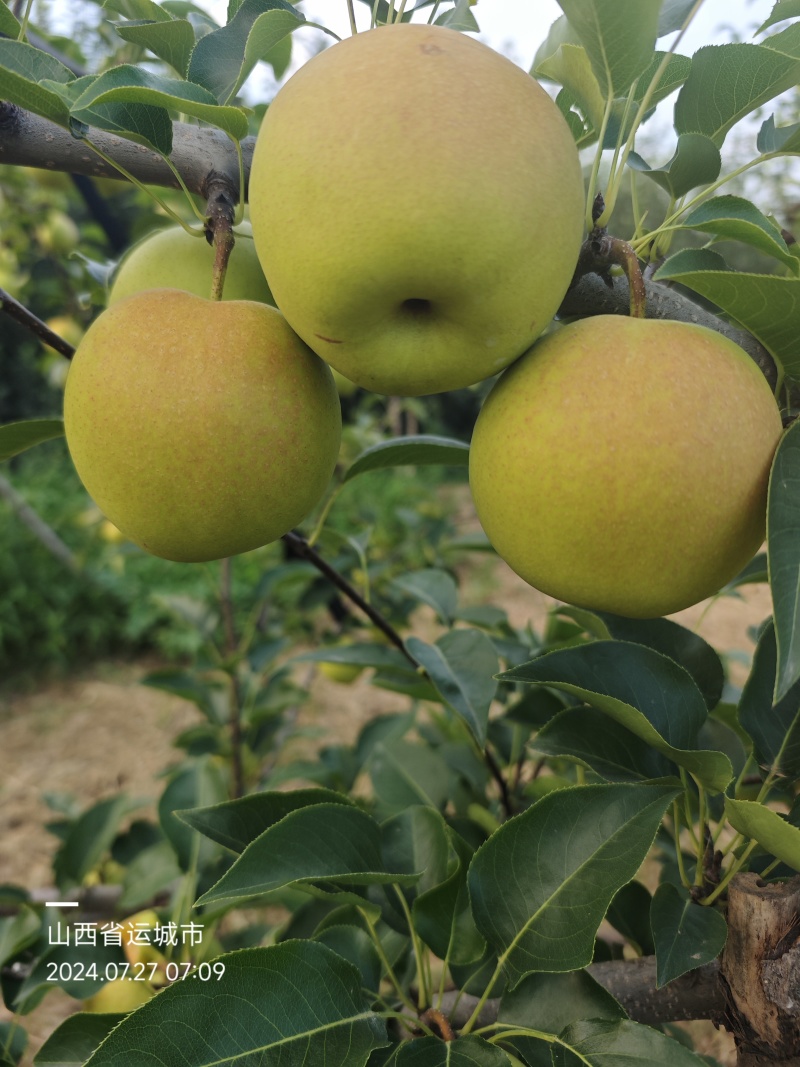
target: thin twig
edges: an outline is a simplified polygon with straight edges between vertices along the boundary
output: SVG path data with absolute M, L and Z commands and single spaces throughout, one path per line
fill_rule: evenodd
M 291 531 L 282 538 L 292 549 L 297 556 L 310 562 L 369 618 L 377 628 L 381 630 L 394 646 L 398 648 L 416 671 L 422 666 L 407 650 L 401 636 L 381 613 L 365 600 L 352 584 L 323 558 L 317 550 L 301 535 L 295 531 Z
M 507 818 L 513 817 L 514 812 L 514 808 L 507 784 L 500 767 L 487 745 L 484 749 L 484 755 L 485 761 L 490 772 L 497 783 L 500 791 L 502 808 Z
M 47 345 L 70 360 L 75 352 L 75 347 L 70 344 L 53 331 L 27 308 L 4 290 L 0 288 L 0 309 L 42 340 Z

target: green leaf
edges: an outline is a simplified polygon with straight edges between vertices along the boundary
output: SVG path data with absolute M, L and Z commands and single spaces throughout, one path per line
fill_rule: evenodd
M 188 75 L 190 80 L 206 88 L 223 104 L 232 100 L 258 61 L 262 58 L 286 35 L 305 22 L 305 18 L 285 0 L 244 0 L 232 19 L 226 26 L 205 35 L 197 42 L 190 61 Z
M 708 199 L 681 219 L 681 226 L 713 234 L 721 239 L 737 240 L 756 248 L 765 254 L 777 259 L 797 273 L 798 261 L 790 252 L 778 227 L 749 201 L 741 197 L 730 195 L 724 195 Z
M 677 772 L 675 766 L 651 746 L 602 712 L 593 708 L 570 708 L 560 712 L 536 734 L 529 744 L 536 752 L 553 757 L 563 757 L 577 762 L 609 781 L 637 781 L 665 777 Z
M 452 775 L 441 755 L 431 747 L 410 742 L 403 739 L 397 739 L 387 742 L 379 742 L 374 746 L 367 768 L 371 777 L 375 794 L 386 814 L 393 813 L 414 804 L 426 804 L 438 809 L 442 809 L 450 796 Z
M 0 32 L 13 40 L 17 40 L 19 36 L 21 25 L 5 2 L 0 0 Z
M 798 59 L 762 45 L 743 43 L 701 47 L 693 56 L 691 71 L 679 94 L 675 107 L 675 128 L 679 134 L 692 132 L 706 134 L 720 148 L 729 130 L 745 116 L 771 99 L 795 85 L 800 69 Z
M 447 1043 L 436 1037 L 427 1037 L 414 1039 L 401 1046 L 396 1058 L 397 1067 L 511 1067 L 507 1054 L 497 1047 L 478 1036 L 470 1034 L 459 1038 L 457 1042 Z
M 64 435 L 64 429 L 63 418 L 39 418 L 10 423 L 0 427 L 0 460 L 5 460 L 17 455 L 38 444 Z
M 125 1018 L 125 1014 L 78 1012 L 65 1019 L 49 1036 L 34 1058 L 34 1067 L 81 1067 L 113 1029 Z
M 615 999 L 585 971 L 575 971 L 570 973 L 552 974 L 532 974 L 523 979 L 514 989 L 503 993 L 498 1011 L 498 1022 L 513 1026 L 527 1028 L 556 1035 L 570 1024 L 586 1018 L 596 1019 L 619 1020 L 625 1018 L 625 1012 Z M 530 1067 L 552 1067 L 551 1043 L 534 1038 L 516 1037 L 509 1042 Z
M 218 127 L 239 141 L 248 134 L 248 126 L 246 115 L 241 108 L 219 106 L 211 93 L 199 86 L 186 81 L 167 78 L 153 74 L 143 68 L 127 64 L 115 67 L 96 78 L 74 103 L 71 114 L 80 121 L 90 121 L 87 116 L 102 104 L 133 104 L 175 109 Z
M 793 424 L 783 436 L 774 457 L 768 492 L 767 523 L 768 564 L 773 603 L 777 649 L 777 670 L 774 698 L 776 702 L 782 701 L 800 678 L 800 421 Z
M 239 854 L 267 829 L 279 822 L 290 812 L 318 804 L 352 804 L 350 797 L 325 788 L 309 788 L 290 791 L 276 791 L 257 793 L 208 807 L 174 811 L 177 817 L 212 840 Z
M 630 944 L 634 946 L 640 955 L 655 955 L 655 949 L 650 921 L 651 895 L 647 889 L 641 882 L 634 880 L 621 888 L 612 901 L 606 916 L 606 921 L 616 930 L 623 935 Z
M 685 249 L 670 257 L 655 273 L 654 279 L 679 281 L 714 303 L 760 341 L 790 379 L 800 378 L 800 354 L 796 341 L 800 331 L 800 278 L 729 271 L 720 255 L 710 250 L 695 250 Z
M 118 794 L 98 802 L 78 817 L 70 827 L 66 836 L 56 855 L 54 862 L 54 872 L 59 886 L 79 885 L 99 862 L 110 847 L 117 833 L 122 820 L 132 807 L 130 799 L 124 794 Z
M 741 800 L 736 800 L 725 797 L 725 814 L 732 827 L 746 837 L 756 841 L 769 853 L 795 870 L 800 872 L 800 829 L 792 825 L 779 814 L 759 803 Z
M 16 915 L 0 918 L 0 967 L 4 966 L 24 949 L 37 940 L 41 927 L 41 918 L 29 906 L 22 906 Z
M 112 103 L 95 103 L 78 112 L 72 110 L 75 103 L 98 79 L 93 76 L 85 76 L 63 87 L 51 81 L 42 83 L 58 93 L 70 109 L 69 125 L 74 136 L 78 138 L 87 136 L 89 127 L 93 126 L 118 135 L 142 145 L 167 157 L 172 151 L 173 126 L 166 108 L 145 104 L 116 102 Z
M 721 168 L 721 156 L 718 148 L 710 138 L 703 134 L 695 133 L 684 133 L 679 136 L 675 153 L 667 163 L 657 168 L 651 168 L 637 153 L 631 153 L 627 164 L 633 169 L 643 173 L 661 187 L 673 198 L 678 199 L 696 187 L 714 182 L 719 175 Z
M 632 879 L 650 849 L 664 811 L 680 790 L 671 786 L 614 784 L 568 788 L 549 794 L 520 815 L 503 824 L 475 854 L 469 870 L 469 887 L 476 924 L 501 961 L 512 988 L 526 975 L 536 971 L 570 971 L 584 966 L 592 960 L 596 932 L 616 891 Z
M 578 1063 L 583 1067 L 608 1067 L 611 1063 L 618 1067 L 702 1067 L 705 1062 L 683 1045 L 657 1030 L 629 1020 L 618 1021 L 588 1020 L 572 1024 L 559 1035 L 558 1046 L 553 1048 L 553 1067 L 575 1067 Z
M 382 859 L 379 825 L 368 814 L 348 805 L 321 804 L 292 811 L 248 845 L 233 865 L 212 888 L 199 898 L 198 905 L 258 896 L 289 885 L 317 881 L 333 881 L 347 885 L 363 885 L 396 882 L 403 884 L 417 880 L 414 876 L 405 876 L 387 872 Z
M 331 924 L 314 934 L 314 940 L 325 945 L 338 955 L 358 968 L 361 976 L 362 988 L 371 995 L 371 1000 L 378 996 L 382 972 L 382 964 L 376 948 L 367 932 L 353 925 L 335 925 Z
M 39 84 L 46 81 L 64 84 L 74 80 L 74 74 L 65 66 L 48 54 L 26 43 L 0 37 L 0 98 L 65 127 L 70 123 L 68 109 L 58 92 Z
M 708 710 L 715 707 L 721 698 L 724 684 L 724 669 L 719 655 L 707 641 L 694 631 L 690 630 L 671 619 L 661 618 L 647 620 L 631 619 L 604 612 L 595 612 L 610 634 L 615 639 L 644 645 L 670 658 L 688 671 L 703 695 Z
M 28 1034 L 17 1018 L 7 1022 L 0 1022 L 0 1067 L 18 1067 L 28 1046 Z
M 568 44 L 582 47 L 580 39 L 565 15 L 561 15 L 552 23 L 547 36 L 537 50 L 530 70 L 531 76 L 540 77 L 540 64 L 555 54 L 563 45 Z
M 226 968 L 221 980 L 204 983 L 190 978 L 174 983 L 123 1021 L 91 1057 L 85 1067 L 114 1067 L 135 1063 L 137 1067 L 210 1067 L 233 1059 L 244 1063 L 319 1064 L 328 1067 L 364 1067 L 371 1051 L 388 1043 L 384 1023 L 370 1008 L 361 991 L 361 975 L 356 968 L 323 945 L 312 941 L 290 941 L 264 948 L 246 949 L 217 958 Z
M 433 608 L 443 624 L 449 626 L 456 611 L 458 598 L 458 586 L 450 573 L 438 568 L 427 568 L 401 576 L 393 580 L 392 585 L 405 594 L 419 600 Z
M 168 840 L 164 839 L 144 849 L 125 865 L 125 873 L 121 892 L 117 905 L 122 914 L 129 914 L 150 902 L 161 893 L 167 892 L 184 874 L 179 865 L 175 851 Z
M 115 27 L 120 37 L 149 51 L 173 67 L 182 77 L 186 76 L 190 59 L 195 43 L 194 29 L 188 20 L 177 19 L 167 22 L 146 21 L 137 22 L 131 21 Z
M 771 621 L 761 634 L 754 656 L 752 667 L 741 696 L 738 711 L 739 723 L 752 739 L 754 755 L 759 765 L 778 773 L 794 777 L 800 776 L 800 681 L 796 682 L 784 697 L 774 705 L 773 698 L 776 677 L 777 651 L 774 626 Z
M 172 18 L 171 14 L 154 0 L 103 0 L 102 7 L 108 11 L 112 11 L 129 19 L 151 20 L 158 22 L 169 22 Z
M 704 698 L 688 672 L 666 657 L 648 648 L 620 641 L 597 641 L 554 652 L 505 672 L 499 676 L 501 680 L 539 684 L 570 693 L 602 711 L 669 759 L 688 770 L 712 792 L 721 792 L 733 776 L 730 761 L 721 753 L 691 749 L 707 716 Z
M 456 629 L 445 634 L 433 646 L 411 636 L 406 643 L 409 653 L 422 665 L 440 696 L 464 721 L 481 747 L 485 742 L 489 710 L 497 688 L 493 677 L 500 664 L 494 646 L 486 634 L 474 629 Z
M 444 882 L 448 874 L 449 842 L 446 824 L 441 814 L 432 807 L 424 805 L 414 805 L 388 819 L 381 825 L 381 848 L 384 870 L 415 877 L 415 882 L 406 889 L 405 894 L 410 903 L 418 895 L 435 887 Z
M 555 52 L 535 61 L 532 73 L 537 77 L 552 80 L 564 86 L 595 129 L 601 128 L 605 104 L 604 97 L 592 68 L 586 49 L 582 45 L 564 42 Z
M 692 10 L 695 0 L 663 0 L 659 15 L 657 35 L 661 37 L 677 31 L 681 29 L 686 19 Z
M 450 876 L 440 883 L 418 894 L 413 904 L 413 917 L 415 930 L 436 955 L 454 965 L 467 965 L 480 959 L 486 947 L 485 941 L 475 926 L 470 906 L 467 882 L 467 872 L 472 856 L 472 851 L 464 840 L 451 829 L 449 833 L 457 859 L 457 864 Z
M 559 0 L 559 4 L 588 54 L 602 92 L 607 96 L 610 91 L 616 96 L 623 95 L 650 64 L 655 45 L 661 0 Z
M 651 905 L 651 922 L 655 943 L 657 974 L 657 984 L 659 988 L 688 972 L 714 960 L 724 948 L 727 936 L 727 925 L 722 915 L 712 907 L 704 907 L 694 902 L 685 888 L 664 881 L 656 890 Z
M 435 24 L 442 25 L 461 32 L 480 32 L 480 28 L 471 10 L 471 4 L 475 0 L 456 0 L 455 5 L 450 11 L 445 12 L 436 19 Z
M 800 0 L 776 0 L 775 4 L 771 13 L 765 22 L 763 22 L 755 32 L 755 35 L 759 34 L 774 25 L 780 22 L 791 18 L 800 17 Z
M 347 481 L 359 474 L 370 471 L 405 465 L 423 466 L 440 464 L 444 465 L 467 466 L 469 461 L 469 445 L 460 441 L 431 435 L 417 435 L 408 437 L 399 437 L 370 447 L 357 458 L 346 472 L 343 480 Z
M 757 139 L 757 147 L 759 152 L 763 154 L 773 153 L 794 154 L 800 153 L 800 122 L 786 127 L 776 127 L 774 116 L 770 116 L 761 126 Z
M 197 852 L 197 831 L 176 815 L 177 810 L 216 805 L 227 795 L 226 783 L 219 767 L 210 757 L 184 764 L 171 779 L 158 801 L 158 815 L 163 832 L 172 845 L 181 868 L 187 872 L 197 863 L 201 869 L 218 854 L 218 850 L 208 838 L 200 842 L 199 854 Z

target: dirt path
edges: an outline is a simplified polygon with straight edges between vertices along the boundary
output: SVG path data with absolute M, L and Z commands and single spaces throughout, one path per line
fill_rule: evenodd
M 14 882 L 32 889 L 52 885 L 51 865 L 57 842 L 43 827 L 53 816 L 42 797 L 48 792 L 72 795 L 81 808 L 119 791 L 144 799 L 151 814 L 162 785 L 157 775 L 180 755 L 172 746 L 172 738 L 198 719 L 192 705 L 140 685 L 140 679 L 154 664 L 103 663 L 94 667 L 90 673 L 0 702 L 0 882 Z M 345 742 L 352 740 L 361 724 L 372 716 L 405 706 L 402 698 L 372 688 L 364 679 L 351 686 L 336 685 L 317 675 L 312 682 L 310 702 L 302 721 L 319 726 L 321 733 Z M 716 647 L 747 659 L 754 647 L 746 631 L 769 615 L 770 603 L 766 586 L 749 587 L 742 600 L 723 598 L 707 609 L 703 604 L 676 617 L 685 625 L 696 628 Z M 540 624 L 553 601 L 530 589 L 503 565 L 488 558 L 471 568 L 469 600 L 504 604 L 514 625 Z M 33 1042 L 22 1067 L 30 1067 L 32 1054 L 63 1017 L 74 1009 L 75 1003 L 56 990 L 25 1021 Z M 733 1063 L 729 1037 L 716 1034 L 710 1026 L 704 1028 L 703 1051 L 717 1056 L 722 1064 Z M 746 667 L 732 659 L 730 672 L 737 683 L 743 679 Z M 423 608 L 419 618 L 420 630 L 430 633 L 433 623 Z

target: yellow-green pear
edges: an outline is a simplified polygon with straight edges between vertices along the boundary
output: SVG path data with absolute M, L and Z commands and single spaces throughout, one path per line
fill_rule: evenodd
M 113 980 L 105 985 L 96 993 L 84 1001 L 82 1010 L 93 1013 L 129 1013 L 148 1001 L 154 996 L 156 991 L 149 981 L 125 977 Z
M 257 139 L 249 183 L 250 211 L 257 251 L 278 306 L 301 337 L 339 372 L 366 389 L 386 394 L 419 395 L 459 388 L 492 376 L 522 354 L 548 325 L 572 278 L 583 234 L 584 192 L 577 150 L 568 127 L 553 101 L 528 74 L 482 43 L 448 28 L 405 23 L 360 32 L 312 58 L 282 87 L 268 109 Z
M 107 306 L 145 289 L 160 288 L 179 288 L 206 298 L 211 294 L 214 250 L 204 237 L 191 236 L 179 224 L 159 230 L 144 237 L 127 252 L 116 270 L 108 297 Z M 230 256 L 224 283 L 223 298 L 229 300 L 252 300 L 270 304 L 274 303 L 255 250 L 250 223 L 242 222 L 235 230 L 235 244 Z
M 300 341 L 277 309 L 254 301 L 212 301 L 175 289 L 146 290 L 101 312 L 78 346 L 67 379 L 64 410 L 66 438 L 78 474 L 98 507 L 125 536 L 153 554 L 181 562 L 205 561 L 244 552 L 277 539 L 308 515 L 325 491 L 337 459 L 341 430 L 340 404 L 329 368 Z
M 782 430 L 781 416 L 768 384 L 754 362 L 735 343 L 703 327 L 677 322 L 599 316 L 574 323 L 541 340 L 499 379 L 479 414 L 470 449 L 470 485 L 480 522 L 499 555 L 530 585 L 563 601 L 631 617 L 655 617 L 675 612 L 714 594 L 746 564 L 764 539 L 768 474 Z

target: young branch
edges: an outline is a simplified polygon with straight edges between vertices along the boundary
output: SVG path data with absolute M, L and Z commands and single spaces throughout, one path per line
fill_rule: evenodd
M 420 669 L 420 664 L 407 650 L 401 636 L 381 613 L 365 600 L 354 586 L 322 557 L 318 551 L 301 535 L 295 531 L 291 531 L 283 536 L 282 540 L 290 546 L 293 554 L 312 563 L 333 585 L 358 607 L 404 656 L 415 670 Z
M 4 290 L 0 288 L 0 309 L 31 332 L 41 339 L 44 343 L 69 359 L 74 355 L 75 348 L 53 331 L 27 308 Z

